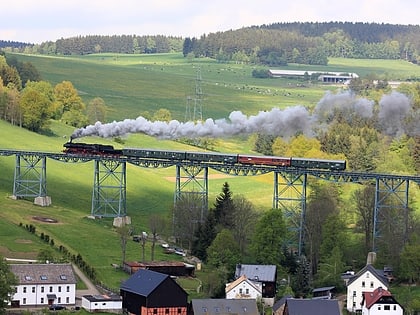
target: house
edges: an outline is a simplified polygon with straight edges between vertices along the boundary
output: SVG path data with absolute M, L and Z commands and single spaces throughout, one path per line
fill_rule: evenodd
M 189 309 L 188 315 L 219 315 L 223 314 L 228 315 L 228 314 L 237 315 L 259 315 L 256 300 L 252 299 L 192 299 L 190 308 Z
M 371 292 L 363 292 L 362 309 L 362 315 L 378 315 L 386 313 L 388 315 L 403 315 L 403 309 L 401 305 L 397 302 L 389 291 L 380 287 Z
M 178 285 L 169 275 L 145 269 L 140 269 L 122 284 L 120 288 L 120 294 L 122 297 L 122 305 L 123 311 L 138 315 L 187 315 L 187 303 L 188 295 L 181 286 Z
M 257 300 L 257 299 L 262 297 L 262 286 L 260 282 L 256 282 L 250 281 L 244 274 L 233 282 L 227 284 L 225 290 L 226 295 L 226 299 L 253 299 Z
M 122 313 L 122 298 L 117 295 L 110 295 L 112 296 L 104 295 L 82 295 L 82 301 L 81 306 L 86 310 L 90 312 L 103 312 Z
M 77 280 L 73 268 L 71 264 L 10 264 L 10 269 L 16 276 L 18 280 L 18 284 L 16 288 L 16 292 L 13 296 L 11 304 L 12 307 L 32 306 L 43 306 L 47 307 L 53 304 L 57 304 L 69 306 L 75 305 L 76 289 L 76 284 Z
M 340 309 L 339 305 L 338 300 L 332 299 L 296 299 L 292 298 L 286 300 L 286 304 L 282 315 L 340 315 Z
M 274 300 L 276 292 L 276 286 L 277 272 L 276 265 L 263 265 L 241 264 L 237 264 L 235 272 L 235 280 L 243 276 L 244 276 L 252 282 L 258 287 L 261 287 L 261 295 L 262 299 L 266 305 L 272 306 L 274 304 Z
M 363 298 L 364 292 L 372 292 L 376 289 L 380 287 L 386 290 L 388 289 L 388 282 L 387 278 L 384 274 L 383 270 L 375 269 L 369 262 L 366 266 L 357 273 L 348 281 L 347 288 L 347 310 L 351 312 L 361 312 L 362 308 L 361 305 Z

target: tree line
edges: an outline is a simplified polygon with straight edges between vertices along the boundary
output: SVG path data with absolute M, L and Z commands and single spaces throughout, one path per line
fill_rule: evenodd
M 420 53 L 420 27 L 413 25 L 401 25 L 369 23 L 333 22 L 314 23 L 306 22 L 276 23 L 266 25 L 246 27 L 235 30 L 205 34 L 199 38 L 193 37 L 185 38 L 159 35 L 149 36 L 125 35 L 92 35 L 63 38 L 38 44 L 19 43 L 7 41 L 0 41 L 0 48 L 6 48 L 16 52 L 20 52 L 40 54 L 79 55 L 97 53 L 117 53 L 132 54 L 155 53 L 182 52 L 186 56 L 214 58 L 221 62 L 233 62 L 263 64 L 273 66 L 281 66 L 290 63 L 327 65 L 329 57 L 361 58 L 366 59 L 401 59 L 418 64 Z

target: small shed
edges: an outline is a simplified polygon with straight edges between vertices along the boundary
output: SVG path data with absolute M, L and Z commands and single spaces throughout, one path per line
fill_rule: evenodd
M 86 310 L 90 312 L 103 312 L 122 313 L 122 300 L 121 296 L 117 295 L 110 295 L 112 296 L 104 295 L 83 295 L 82 298 L 82 307 Z
M 335 286 L 331 286 L 327 287 L 322 287 L 313 289 L 312 294 L 313 294 L 313 298 L 320 299 L 330 299 L 334 298 L 335 293 L 336 289 Z

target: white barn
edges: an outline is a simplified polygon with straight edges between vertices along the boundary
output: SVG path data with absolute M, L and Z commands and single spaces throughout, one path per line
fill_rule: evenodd
M 16 288 L 16 292 L 13 296 L 11 304 L 12 307 L 33 306 L 43 306 L 47 307 L 53 304 L 58 304 L 66 306 L 71 306 L 75 305 L 76 287 L 76 278 L 71 264 L 11 264 L 10 269 L 16 276 L 18 280 L 18 284 Z

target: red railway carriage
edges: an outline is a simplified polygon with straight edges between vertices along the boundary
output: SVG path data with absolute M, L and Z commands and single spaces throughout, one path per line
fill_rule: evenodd
M 238 162 L 243 164 L 260 165 L 265 165 L 282 166 L 286 166 L 286 167 L 291 165 L 291 159 L 289 158 L 280 157 L 266 156 L 245 156 L 239 155 L 238 158 Z

